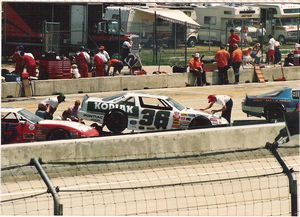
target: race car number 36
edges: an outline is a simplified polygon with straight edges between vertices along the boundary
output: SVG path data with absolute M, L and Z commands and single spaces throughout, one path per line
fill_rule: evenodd
M 150 126 L 154 125 L 157 129 L 163 128 L 161 129 L 166 129 L 169 121 L 170 113 L 169 111 L 159 111 L 155 112 L 155 110 L 145 109 L 141 111 L 142 117 L 142 118 L 139 122 L 140 125 L 146 126 Z

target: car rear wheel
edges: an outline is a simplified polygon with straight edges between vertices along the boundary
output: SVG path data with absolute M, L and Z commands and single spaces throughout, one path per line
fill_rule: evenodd
M 189 125 L 189 127 L 187 128 L 191 129 L 195 129 L 199 128 L 208 127 L 212 125 L 210 121 L 211 120 L 206 119 L 208 118 L 202 117 L 197 117 L 193 119 Z
M 127 127 L 128 122 L 128 118 L 126 114 L 124 112 L 117 110 L 112 110 L 105 116 L 104 121 L 104 123 L 111 132 L 116 134 L 120 133 L 126 129 Z
M 57 129 L 53 131 L 52 131 L 49 136 L 48 139 L 51 140 L 57 140 L 70 139 L 70 134 L 66 131 L 62 129 Z
M 284 121 L 284 112 L 282 108 L 276 107 L 270 108 L 272 107 L 268 107 L 267 109 L 266 107 L 264 114 L 265 112 L 265 117 L 267 121 L 267 122 L 271 123 L 276 122 L 280 122 Z

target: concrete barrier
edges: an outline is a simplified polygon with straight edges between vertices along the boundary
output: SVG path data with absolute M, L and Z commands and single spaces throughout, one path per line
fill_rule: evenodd
M 2 163 L 2 168 L 13 166 L 28 164 L 33 157 L 40 158 L 45 162 L 76 162 L 99 161 L 114 161 L 134 159 L 148 159 L 172 157 L 200 155 L 204 153 L 243 150 L 264 147 L 267 142 L 273 142 L 279 131 L 285 126 L 284 122 L 283 123 L 268 124 L 245 126 L 216 128 L 193 130 L 174 131 L 129 135 L 125 135 L 110 137 L 91 138 L 76 140 L 67 140 L 39 142 L 28 144 L 19 144 L 3 145 L 1 149 Z
M 104 77 L 96 77 L 80 79 L 58 79 L 40 80 L 32 81 L 32 85 L 34 96 L 43 96 L 56 94 L 58 92 L 62 92 L 66 94 L 86 93 L 97 92 L 119 91 L 122 90 L 138 90 L 148 88 L 162 88 L 185 87 L 187 82 L 193 86 L 195 77 L 190 73 L 174 73 L 172 74 L 156 74 L 137 76 L 126 76 Z M 20 85 L 15 82 L 7 82 L 1 84 L 2 89 L 1 98 L 14 97 L 20 97 Z M 273 81 L 273 78 L 277 79 L 282 77 L 281 67 L 272 67 L 268 68 L 262 68 L 266 80 Z M 300 80 L 300 67 L 284 67 L 284 75 L 287 80 Z M 253 82 L 255 77 L 253 68 L 244 68 L 246 69 L 241 69 L 240 82 L 243 83 L 247 81 Z M 218 84 L 218 72 L 207 72 L 207 81 L 212 84 Z M 234 81 L 234 75 L 232 70 L 229 70 L 229 80 L 232 84 Z

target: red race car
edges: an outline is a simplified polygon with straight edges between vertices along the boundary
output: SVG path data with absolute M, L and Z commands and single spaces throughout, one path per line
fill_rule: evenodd
M 68 121 L 54 120 L 45 120 L 37 116 L 29 111 L 25 109 L 19 108 L 1 108 L 1 144 L 20 143 L 38 141 L 52 140 L 67 139 L 73 139 L 91 137 L 95 137 L 99 136 L 99 132 L 94 128 L 80 123 Z

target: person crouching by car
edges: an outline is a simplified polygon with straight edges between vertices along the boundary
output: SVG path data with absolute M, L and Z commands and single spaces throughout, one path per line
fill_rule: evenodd
M 227 120 L 230 125 L 231 121 L 231 115 L 233 104 L 233 102 L 230 96 L 224 95 L 209 95 L 208 97 L 208 101 L 209 105 L 205 108 L 200 110 L 204 111 L 211 108 L 215 103 L 221 105 L 222 107 L 222 108 L 215 110 L 211 110 L 211 113 L 214 114 L 218 112 L 222 112 L 221 116 Z
M 60 103 L 65 101 L 65 97 L 64 94 L 60 93 L 59 95 L 55 97 L 49 98 L 41 102 L 40 104 L 43 104 L 46 108 L 46 110 L 49 114 L 49 118 L 47 119 L 53 119 L 53 116 L 58 107 L 58 106 Z

